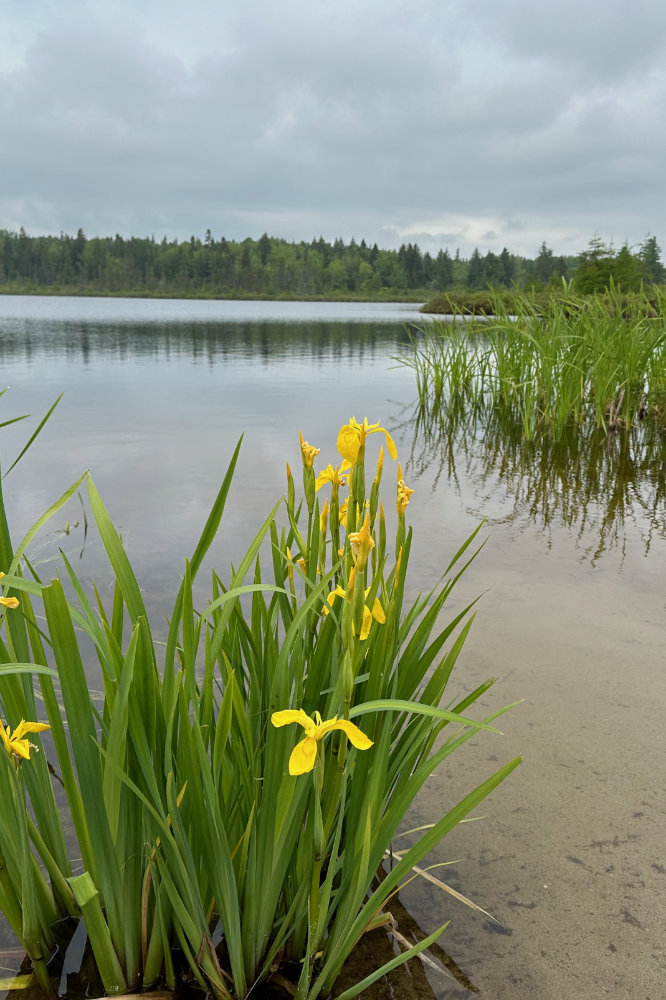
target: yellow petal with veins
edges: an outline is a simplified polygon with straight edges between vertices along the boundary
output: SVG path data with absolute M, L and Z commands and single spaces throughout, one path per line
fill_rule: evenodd
M 289 774 L 295 776 L 303 774 L 312 770 L 315 764 L 317 748 L 317 739 L 307 736 L 295 746 L 290 756 L 289 763 Z
M 344 426 L 340 429 L 337 441 L 337 448 L 342 457 L 353 464 L 357 460 L 361 442 L 360 436 L 357 430 L 349 424 Z

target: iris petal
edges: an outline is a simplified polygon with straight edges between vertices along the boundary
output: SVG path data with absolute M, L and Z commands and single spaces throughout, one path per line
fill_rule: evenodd
M 376 621 L 383 625 L 386 621 L 386 619 L 384 611 L 378 598 L 375 598 L 372 609 L 372 617 L 374 617 Z
M 393 439 L 389 433 L 389 432 L 384 429 L 384 431 L 386 438 L 387 448 L 391 457 L 395 461 L 397 458 L 397 449 Z
M 354 746 L 359 749 L 368 749 L 374 744 L 356 725 L 347 720 L 338 720 L 329 724 L 323 724 L 327 727 L 327 731 L 335 730 L 339 730 L 343 731 Z
M 290 775 L 295 776 L 311 771 L 315 764 L 317 748 L 317 740 L 311 737 L 307 736 L 295 746 L 291 754 L 289 761 L 289 771 Z
M 18 726 L 15 730 L 12 739 L 22 739 L 26 733 L 38 733 L 49 729 L 51 727 L 48 724 L 32 722 L 27 722 L 22 719 Z
M 361 628 L 360 639 L 363 640 L 367 639 L 370 632 L 372 621 L 372 615 L 369 609 L 364 604 L 363 611 L 363 616 Z
M 12 738 L 11 743 L 11 749 L 14 754 L 24 759 L 29 760 L 30 756 L 30 745 L 27 739 L 19 740 Z
M 277 728 L 293 723 L 296 723 L 307 729 L 312 726 L 312 721 L 304 710 L 301 709 L 297 710 L 284 710 L 273 713 L 271 717 L 272 724 Z
M 361 442 L 359 433 L 354 427 L 348 424 L 343 426 L 340 430 L 337 441 L 337 448 L 342 457 L 353 464 L 357 460 Z

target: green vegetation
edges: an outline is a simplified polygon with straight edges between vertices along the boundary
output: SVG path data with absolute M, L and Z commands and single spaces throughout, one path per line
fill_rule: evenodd
M 575 286 L 577 291 L 583 294 L 597 293 L 613 287 L 627 293 L 639 291 L 643 284 L 655 285 L 663 282 L 666 276 L 666 270 L 660 262 L 660 249 L 654 237 L 648 237 L 643 243 L 638 254 L 632 254 L 630 249 L 625 243 L 617 254 L 596 236 L 590 243 L 587 250 L 580 255 L 578 267 L 575 274 Z
M 300 1000 L 329 995 L 347 957 L 366 930 L 391 924 L 390 897 L 408 881 L 429 850 L 518 765 L 515 758 L 419 830 L 400 830 L 409 807 L 433 770 L 479 731 L 490 731 L 504 708 L 477 722 L 467 713 L 493 682 L 457 696 L 449 692 L 452 671 L 471 626 L 474 605 L 461 609 L 442 627 L 441 614 L 458 578 L 474 556 L 475 533 L 461 546 L 434 592 L 403 606 L 412 533 L 404 518 L 411 494 L 399 466 L 389 492 L 396 511 L 392 546 L 382 505 L 383 450 L 371 483 L 366 487 L 366 443 L 381 435 L 395 461 L 395 446 L 385 429 L 351 420 L 338 434 L 339 461 L 315 476 L 316 449 L 301 439 L 304 499 L 297 501 L 295 482 L 288 468 L 287 489 L 226 581 L 212 570 L 210 596 L 203 598 L 199 572 L 220 526 L 240 447 L 239 443 L 192 558 L 186 564 L 163 642 L 156 639 L 128 556 L 89 475 L 73 485 L 13 549 L 0 490 L 0 565 L 4 566 L 0 652 L 0 782 L 0 907 L 26 949 L 43 992 L 53 994 L 63 957 L 52 959 L 57 921 L 84 922 L 104 989 L 111 994 L 163 983 L 175 989 L 183 967 L 219 999 L 244 998 L 262 981 L 290 979 Z M 28 545 L 40 528 L 84 482 L 115 585 L 88 593 L 63 553 L 62 577 L 43 583 L 27 557 Z M 387 971 L 385 966 L 343 992 L 340 1000 L 351 1000 Z M 52 773 L 59 773 L 70 813 L 63 820 L 56 803 Z M 388 871 L 381 867 L 398 832 L 409 837 Z M 388 963 L 392 966 L 430 946 L 443 927 Z M 90 649 L 96 658 L 101 694 L 89 691 Z
M 533 260 L 510 253 L 505 247 L 500 254 L 475 249 L 468 260 L 443 248 L 434 256 L 409 242 L 395 251 L 343 240 L 290 243 L 264 234 L 259 240 L 215 240 L 208 229 L 203 240 L 193 237 L 183 242 L 119 236 L 87 238 L 81 229 L 74 235 L 28 237 L 22 229 L 17 233 L 0 230 L 0 293 L 169 297 L 429 301 L 428 311 L 438 312 L 437 296 L 445 292 L 461 299 L 471 295 L 468 311 L 480 311 L 473 301 L 476 294 L 500 289 L 512 294 L 525 290 L 538 291 L 561 286 L 562 280 L 575 282 L 577 290 L 585 293 L 602 291 L 612 285 L 626 292 L 664 282 L 665 275 L 656 238 L 647 235 L 637 252 L 625 245 L 617 253 L 596 236 L 579 256 L 556 257 L 544 242 Z
M 497 298 L 486 322 L 465 320 L 460 316 L 450 324 L 436 321 L 411 337 L 412 350 L 398 360 L 415 371 L 421 409 L 435 421 L 445 421 L 453 408 L 504 410 L 520 421 L 524 439 L 530 441 L 544 432 L 558 439 L 572 424 L 585 431 L 596 429 L 610 432 L 631 427 L 646 418 L 664 424 L 666 409 L 666 325 L 663 293 L 655 315 L 653 303 L 644 295 L 624 296 L 609 291 L 604 296 L 557 295 L 542 306 L 527 296 L 515 301 L 513 315 L 507 315 L 503 302 Z
M 490 317 L 519 314 L 524 310 L 526 301 L 535 314 L 546 315 L 556 301 L 567 315 L 580 291 L 575 283 L 563 280 L 560 285 L 544 289 L 526 291 L 502 289 L 489 289 L 483 292 L 456 293 L 448 292 L 429 300 L 420 310 L 423 314 L 453 316 L 473 316 Z M 614 308 L 618 307 L 626 315 L 630 315 L 638 307 L 642 313 L 657 317 L 663 308 L 666 294 L 666 286 L 646 286 L 639 292 L 625 292 L 611 280 L 608 287 L 592 293 L 600 297 L 601 301 L 608 301 L 607 292 L 611 292 Z
M 332 244 L 321 239 L 295 244 L 263 235 L 259 240 L 230 241 L 214 239 L 208 230 L 204 240 L 175 241 L 114 237 L 87 239 L 80 229 L 76 237 L 60 236 L 29 237 L 22 231 L 17 234 L 0 230 L 0 291 L 33 294 L 64 294 L 222 298 L 404 300 L 423 302 L 441 283 L 438 261 L 411 243 L 395 251 L 337 240 Z

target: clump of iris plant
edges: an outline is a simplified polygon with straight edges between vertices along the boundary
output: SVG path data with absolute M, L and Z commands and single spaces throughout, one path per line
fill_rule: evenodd
M 433 592 L 404 603 L 412 535 L 405 511 L 417 509 L 388 429 L 353 417 L 341 427 L 327 456 L 301 436 L 302 500 L 288 464 L 286 490 L 226 578 L 213 571 L 207 599 L 198 575 L 219 529 L 240 449 L 239 442 L 192 557 L 185 564 L 164 637 L 154 640 L 144 600 L 128 554 L 89 475 L 85 479 L 91 516 L 109 560 L 109 579 L 91 595 L 64 554 L 60 579 L 40 581 L 23 555 L 39 526 L 80 487 L 77 481 L 14 549 L 0 509 L 0 564 L 7 568 L 0 629 L 0 748 L 0 778 L 5 794 L 0 815 L 0 906 L 28 953 L 43 993 L 57 991 L 47 959 L 53 946 L 52 925 L 63 917 L 84 921 L 97 968 L 108 994 L 159 985 L 175 989 L 184 969 L 219 1000 L 244 1000 L 260 983 L 289 981 L 296 1000 L 329 997 L 359 937 L 378 926 L 392 931 L 391 895 L 420 874 L 423 857 L 518 765 L 516 757 L 455 803 L 431 804 L 432 818 L 388 867 L 393 839 L 409 827 L 408 810 L 433 771 L 477 733 L 498 734 L 493 722 L 505 709 L 475 720 L 467 713 L 493 682 L 455 691 L 452 671 L 471 625 L 473 603 L 441 627 L 443 608 L 461 571 L 473 560 L 476 532 L 458 548 Z M 79 872 L 74 875 L 52 784 L 54 770 L 61 774 Z M 450 896 L 441 894 L 442 927 L 391 961 L 391 967 L 428 947 L 446 926 Z M 90 694 L 84 662 L 92 646 L 100 663 L 102 695 Z M 386 972 L 383 966 L 340 992 L 340 1000 L 352 1000 Z M 48 728 L 51 762 L 30 743 Z M 397 466 L 394 482 L 384 483 L 384 449 Z M 41 704 L 48 722 L 30 722 Z M 371 466 L 368 449 L 382 441 Z

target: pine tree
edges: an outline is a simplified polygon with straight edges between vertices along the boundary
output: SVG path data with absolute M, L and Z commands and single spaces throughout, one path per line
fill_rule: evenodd
M 435 260 L 434 280 L 435 286 L 438 290 L 444 291 L 452 287 L 453 281 L 453 264 L 449 255 L 448 250 L 440 250 Z
M 547 285 L 555 269 L 553 258 L 553 251 L 547 247 L 544 241 L 534 262 L 533 273 L 535 280 Z
M 483 263 L 478 248 L 475 247 L 468 265 L 466 280 L 467 287 L 472 290 L 477 290 L 481 288 L 483 284 Z
M 588 248 L 579 255 L 579 263 L 574 278 L 577 290 L 586 294 L 602 291 L 609 286 L 614 267 L 614 257 L 612 245 L 606 245 L 597 234 L 588 243 Z
M 638 255 L 641 265 L 641 271 L 644 282 L 652 284 L 657 284 L 663 282 L 666 277 L 666 270 L 661 262 L 661 251 L 656 239 L 648 234 L 641 245 Z
M 626 242 L 617 255 L 615 259 L 612 271 L 613 279 L 616 286 L 623 292 L 636 291 L 640 288 L 641 280 L 641 261 L 631 253 L 629 246 Z
M 499 257 L 500 266 L 499 271 L 499 283 L 506 287 L 511 287 L 515 279 L 515 262 L 513 258 L 506 247 L 504 247 Z

